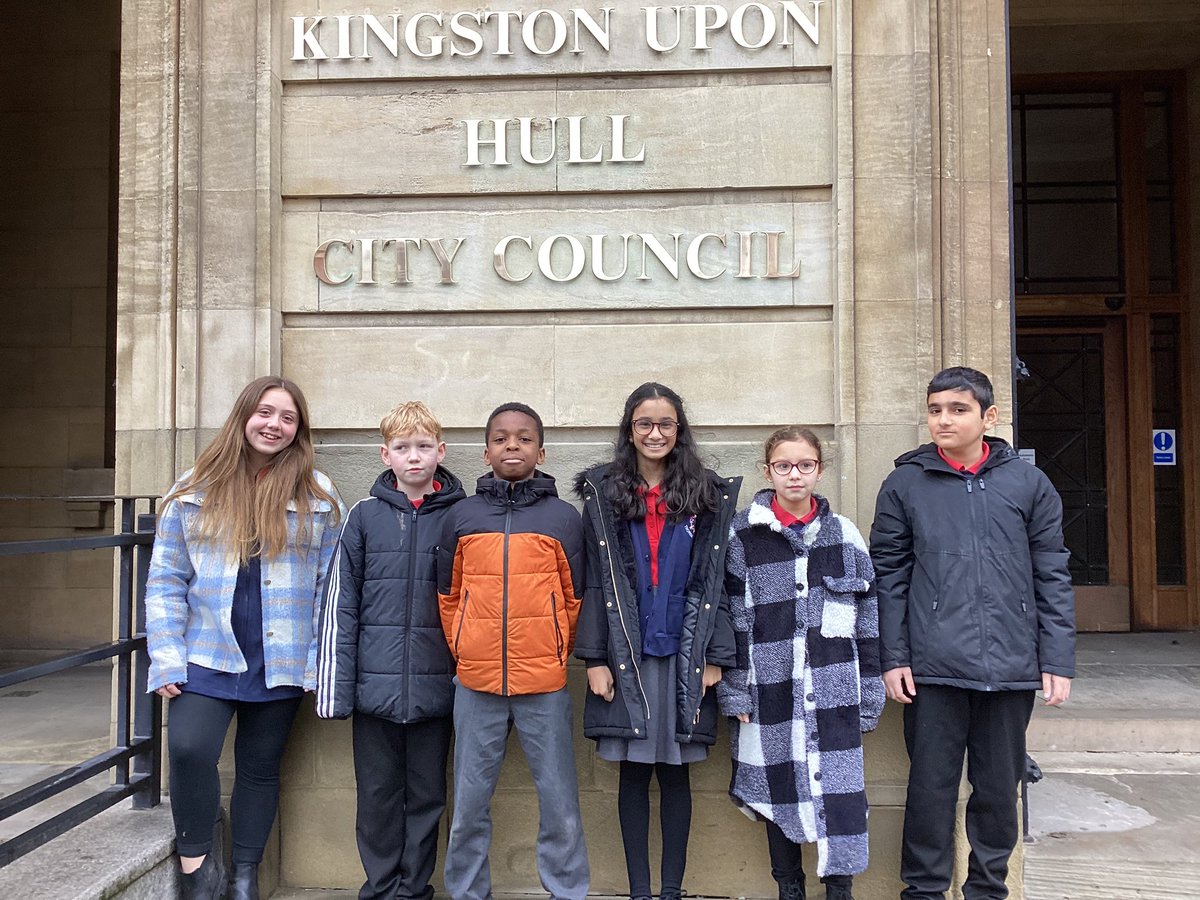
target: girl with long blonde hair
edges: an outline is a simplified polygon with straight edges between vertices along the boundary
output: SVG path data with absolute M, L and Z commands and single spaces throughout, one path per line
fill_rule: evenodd
M 161 513 L 146 591 L 149 689 L 170 700 L 168 731 L 171 794 L 185 898 L 217 900 L 227 894 L 220 848 L 213 846 L 214 824 L 219 816 L 220 784 L 217 765 L 228 726 L 236 714 L 235 777 L 230 813 L 233 842 L 232 900 L 258 900 L 257 869 L 277 810 L 280 759 L 303 692 L 316 688 L 316 628 L 326 571 L 337 540 L 343 506 L 330 480 L 315 469 L 307 404 L 300 389 L 288 379 L 270 376 L 256 379 L 242 391 L 219 433 L 167 494 Z

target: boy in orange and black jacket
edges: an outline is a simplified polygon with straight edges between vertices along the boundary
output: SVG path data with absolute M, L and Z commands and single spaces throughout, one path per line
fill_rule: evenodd
M 515 725 L 538 793 L 540 813 L 537 859 L 541 884 L 554 898 L 584 898 L 588 892 L 589 872 L 581 822 L 572 738 L 571 704 L 566 688 L 566 665 L 572 650 L 583 581 L 582 521 L 573 506 L 558 498 L 553 479 L 536 470 L 544 459 L 544 427 L 538 414 L 525 404 L 507 403 L 494 410 L 486 425 L 484 459 L 494 470 L 477 481 L 476 495 L 455 505 L 445 525 L 438 563 L 438 588 L 443 629 L 457 666 L 454 712 L 454 812 L 445 864 L 445 891 L 457 900 L 486 900 L 492 889 L 488 857 L 492 828 L 489 807 L 504 756 L 510 720 Z

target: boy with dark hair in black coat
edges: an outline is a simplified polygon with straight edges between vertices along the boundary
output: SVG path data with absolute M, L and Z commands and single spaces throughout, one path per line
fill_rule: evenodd
M 435 869 L 439 823 L 446 804 L 446 767 L 451 733 L 455 666 L 442 632 L 437 593 L 436 567 L 438 546 L 447 514 L 466 495 L 459 479 L 440 465 L 446 453 L 440 424 L 424 404 L 412 402 L 396 406 L 381 423 L 383 470 L 366 498 L 350 509 L 330 570 L 319 630 L 317 712 L 321 718 L 353 718 L 353 751 L 357 788 L 356 840 L 367 878 L 359 893 L 360 900 L 433 897 L 429 882 Z
M 1006 897 L 1007 864 L 1018 837 L 1017 790 L 1025 765 L 1025 732 L 1038 688 L 1049 706 L 1066 701 L 1074 671 L 1074 598 L 1062 536 L 1062 502 L 1045 474 L 1025 462 L 1005 441 L 984 434 L 998 420 L 991 382 L 983 373 L 963 366 L 942 370 L 927 386 L 927 423 L 933 441 L 899 457 L 879 493 L 871 536 L 871 555 L 877 574 L 883 676 L 888 697 L 904 705 L 904 736 L 911 763 L 901 859 L 904 900 L 943 898 L 952 881 L 955 811 L 964 753 L 972 792 L 967 804 L 966 827 L 971 850 L 963 894 L 966 900 Z

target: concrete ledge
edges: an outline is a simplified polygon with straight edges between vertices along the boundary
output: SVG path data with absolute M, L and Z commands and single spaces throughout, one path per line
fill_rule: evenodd
M 161 900 L 178 896 L 178 869 L 174 859 L 174 828 L 169 805 L 165 803 L 152 810 L 133 810 L 126 801 L 28 854 L 0 870 L 0 896 L 8 900 L 112 900 Z
M 1191 775 L 1200 776 L 1200 754 L 1194 753 L 1116 752 L 1076 752 L 1038 751 L 1036 761 L 1044 773 L 1077 774 L 1088 774 L 1114 776 L 1130 774 L 1153 775 Z
M 1028 752 L 1036 757 L 1040 751 L 1071 751 L 1190 753 L 1200 752 L 1200 713 L 1195 710 L 1157 709 L 1115 709 L 1063 708 L 1059 710 L 1040 710 L 1034 715 L 1027 734 Z

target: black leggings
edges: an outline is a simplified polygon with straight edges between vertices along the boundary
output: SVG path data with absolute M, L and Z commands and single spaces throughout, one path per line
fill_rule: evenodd
M 238 720 L 235 742 L 235 778 L 230 807 L 234 863 L 260 863 L 278 806 L 280 761 L 301 697 L 264 702 L 236 702 L 185 692 L 169 702 L 168 739 L 170 769 L 169 786 L 179 855 L 185 857 L 205 856 L 212 848 L 213 827 L 219 813 L 220 787 L 218 764 L 226 733 L 235 712 Z
M 660 825 L 662 833 L 661 895 L 679 894 L 682 889 L 692 809 L 688 765 L 650 764 L 623 761 L 620 765 L 618 808 L 630 887 L 630 896 L 651 896 L 649 860 L 649 786 L 652 773 L 656 772 L 660 791 Z
M 802 845 L 791 841 L 775 823 L 768 820 L 766 826 L 768 845 L 772 869 L 772 877 L 778 882 L 806 882 L 801 853 Z M 849 888 L 852 884 L 852 875 L 830 875 L 821 879 L 822 883 L 829 885 L 844 885 Z

